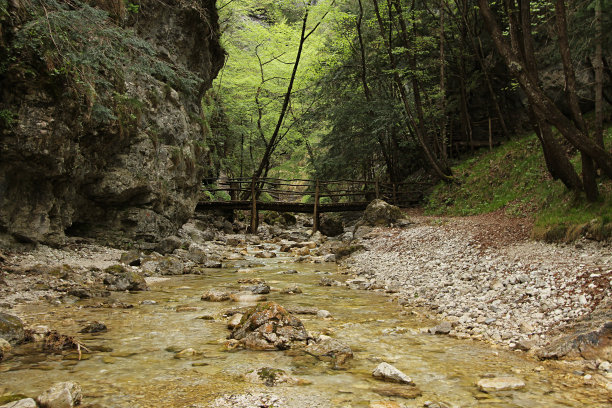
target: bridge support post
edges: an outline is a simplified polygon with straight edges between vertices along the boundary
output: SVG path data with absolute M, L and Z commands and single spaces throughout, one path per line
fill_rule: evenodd
M 380 197 L 380 191 L 379 182 L 378 178 L 375 182 L 375 187 L 376 199 L 379 199 Z
M 320 189 L 319 182 L 318 180 L 316 181 L 315 194 L 314 206 L 313 215 L 313 233 L 317 232 L 319 229 L 319 199 Z
M 251 197 L 252 201 L 251 210 L 251 219 L 250 232 L 253 234 L 257 234 L 259 217 L 258 216 L 257 204 L 256 187 L 256 182 L 254 177 L 251 184 Z

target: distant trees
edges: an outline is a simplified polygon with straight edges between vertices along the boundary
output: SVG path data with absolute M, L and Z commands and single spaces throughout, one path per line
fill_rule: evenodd
M 227 7 L 243 17 L 229 15 L 231 36 L 227 37 L 230 58 L 216 89 L 225 113 L 223 132 L 233 139 L 240 158 L 240 174 L 260 176 L 273 172 L 315 173 L 319 178 L 346 178 L 404 180 L 409 177 L 454 181 L 449 162 L 462 151 L 491 145 L 522 129 L 526 115 L 539 138 L 549 173 L 573 191 L 585 191 L 591 201 L 597 198 L 597 170 L 612 175 L 612 159 L 600 136 L 605 110 L 606 67 L 603 51 L 611 34 L 602 30 L 608 20 L 605 0 L 585 0 L 591 6 L 586 11 L 563 1 L 501 0 L 495 3 L 482 0 L 345 0 L 310 2 L 296 8 L 291 1 L 233 0 Z M 591 61 L 594 74 L 595 132 L 590 132 L 582 115 L 584 99 L 576 73 L 576 60 Z M 562 66 L 566 106 L 562 106 L 547 93 L 542 70 Z M 582 153 L 580 176 L 568 155 L 568 144 Z

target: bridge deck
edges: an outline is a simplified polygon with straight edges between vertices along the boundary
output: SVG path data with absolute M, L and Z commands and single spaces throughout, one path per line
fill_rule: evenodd
M 265 202 L 257 201 L 257 210 L 284 212 L 307 213 L 313 214 L 315 207 L 315 203 L 309 203 L 273 202 Z M 196 210 L 202 211 L 218 209 L 225 210 L 248 210 L 252 208 L 252 200 L 238 200 L 236 201 L 202 201 L 198 203 Z M 328 212 L 359 211 L 365 210 L 369 202 L 353 202 L 349 203 L 338 203 L 324 204 L 320 203 L 317 208 L 319 213 Z

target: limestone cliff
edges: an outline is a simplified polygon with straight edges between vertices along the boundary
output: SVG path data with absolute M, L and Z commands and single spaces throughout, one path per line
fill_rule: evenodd
M 224 53 L 218 42 L 219 32 L 215 0 L 145 0 L 130 2 L 119 0 L 91 0 L 87 2 L 54 0 L 0 0 L 0 234 L 20 241 L 59 244 L 70 234 L 100 237 L 110 240 L 126 239 L 153 242 L 176 231 L 194 212 L 202 178 L 211 171 L 207 143 L 209 129 L 202 115 L 200 101 L 223 63 Z

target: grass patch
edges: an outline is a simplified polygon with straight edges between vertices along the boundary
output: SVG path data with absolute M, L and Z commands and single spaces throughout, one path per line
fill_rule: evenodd
M 589 203 L 583 194 L 576 194 L 568 191 L 560 181 L 553 180 L 546 168 L 540 144 L 534 133 L 505 143 L 492 151 L 484 151 L 454 167 L 453 171 L 461 184 L 450 185 L 443 183 L 438 184 L 428 199 L 426 206 L 426 213 L 436 215 L 474 215 L 503 210 L 507 215 L 519 217 L 531 217 L 535 220 L 534 237 L 550 241 L 573 240 L 581 236 L 588 236 L 597 239 L 609 239 L 612 235 L 612 181 L 604 177 L 598 179 L 600 198 L 596 203 Z M 608 128 L 605 133 L 606 146 L 612 145 L 612 128 Z M 580 171 L 580 159 L 578 153 L 571 159 L 577 170 Z

